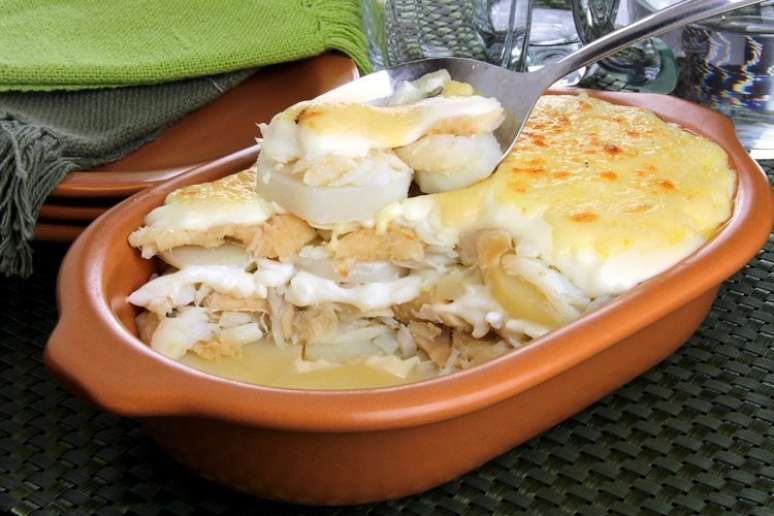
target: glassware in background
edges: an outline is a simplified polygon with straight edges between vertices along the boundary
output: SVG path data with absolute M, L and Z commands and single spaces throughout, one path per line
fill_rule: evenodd
M 774 1 L 770 0 L 761 4 L 733 12 L 721 17 L 687 27 L 682 34 L 682 46 L 685 57 L 678 94 L 686 98 L 701 103 L 725 114 L 733 119 L 739 139 L 754 159 L 774 159 Z
M 758 5 L 744 8 L 721 17 L 687 27 L 662 36 L 681 58 L 680 80 L 676 92 L 680 96 L 708 106 L 733 118 L 739 139 L 755 159 L 774 159 L 774 1 L 769 0 Z M 676 3 L 680 0 L 629 0 L 629 8 L 638 19 Z
M 523 51 L 530 35 L 532 16 L 532 0 L 470 0 L 458 2 L 460 5 L 468 3 L 473 5 L 474 13 L 474 23 L 484 41 L 487 55 L 487 61 L 513 70 L 520 71 L 526 70 L 527 53 Z
M 528 70 L 535 70 L 546 64 L 557 61 L 581 47 L 581 42 L 577 33 L 569 1 L 556 1 L 536 0 L 532 12 L 532 21 L 529 39 L 528 58 Z M 577 85 L 585 76 L 588 67 L 584 67 L 568 75 L 557 84 L 564 85 Z
M 627 21 L 627 23 L 643 18 L 657 11 L 666 8 L 683 0 L 629 0 L 624 8 L 622 8 L 622 13 Z M 675 57 L 681 57 L 685 54 L 682 53 L 681 40 L 682 28 L 681 28 L 659 36 L 672 50 Z
M 676 87 L 678 76 L 674 56 L 669 45 L 659 38 L 651 38 L 643 42 L 635 44 L 597 63 L 608 75 L 626 85 L 628 89 L 662 93 L 670 93 Z M 639 19 L 638 10 L 630 8 L 631 2 L 621 4 L 620 0 L 572 0 L 572 8 L 576 29 L 581 41 L 586 44 L 613 31 L 619 26 L 626 25 Z
M 526 55 L 523 51 L 530 26 L 530 16 L 532 0 L 361 0 L 361 7 L 364 29 L 369 42 L 369 56 L 376 69 L 393 66 L 409 61 L 426 58 L 454 56 L 474 58 L 516 70 L 523 70 L 526 65 Z

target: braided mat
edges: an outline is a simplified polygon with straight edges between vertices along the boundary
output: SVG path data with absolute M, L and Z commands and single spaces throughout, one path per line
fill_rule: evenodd
M 387 503 L 345 508 L 305 508 L 262 501 L 207 483 L 166 458 L 132 421 L 107 414 L 71 396 L 48 374 L 41 361 L 42 348 L 56 321 L 54 298 L 56 272 L 66 248 L 49 244 L 36 245 L 36 275 L 28 280 L 0 279 L 0 512 L 18 515 L 59 514 L 144 515 L 235 514 L 385 515 L 476 514 L 729 514 L 774 515 L 774 235 L 759 256 L 725 284 L 707 320 L 685 346 L 661 364 L 578 415 L 459 479 L 420 495 Z M 774 162 L 766 163 L 770 176 L 774 177 Z

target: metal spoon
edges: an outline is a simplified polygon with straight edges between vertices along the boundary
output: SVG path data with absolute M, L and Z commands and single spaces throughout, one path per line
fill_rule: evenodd
M 567 74 L 610 55 L 630 44 L 735 9 L 758 3 L 764 0 L 685 0 L 593 41 L 563 58 L 536 71 L 527 73 L 511 71 L 488 63 L 466 58 L 438 58 L 415 61 L 367 75 L 324 94 L 320 99 L 328 101 L 373 102 L 391 95 L 402 81 L 412 81 L 428 73 L 445 68 L 453 79 L 470 83 L 481 95 L 497 98 L 506 110 L 506 118 L 495 134 L 503 152 L 501 160 L 507 156 L 540 96 L 547 88 Z

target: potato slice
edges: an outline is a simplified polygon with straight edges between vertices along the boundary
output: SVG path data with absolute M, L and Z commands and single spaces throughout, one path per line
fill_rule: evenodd
M 532 321 L 551 328 L 558 327 L 564 320 L 551 303 L 545 294 L 537 287 L 520 276 L 509 275 L 500 266 L 488 268 L 485 272 L 485 282 L 492 295 L 512 318 Z

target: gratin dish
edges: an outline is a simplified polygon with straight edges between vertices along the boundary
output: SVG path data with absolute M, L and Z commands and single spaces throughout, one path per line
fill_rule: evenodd
M 610 102 L 649 108 L 662 118 L 715 141 L 725 149 L 739 178 L 733 215 L 713 240 L 671 269 L 629 291 L 610 304 L 539 339 L 528 346 L 473 369 L 414 384 L 388 388 L 345 391 L 307 391 L 255 386 L 207 375 L 153 352 L 136 337 L 135 312 L 125 298 L 148 279 L 155 266 L 127 244 L 127 234 L 142 224 L 143 216 L 177 188 L 218 178 L 249 167 L 257 157 L 258 148 L 250 148 L 198 168 L 130 198 L 103 215 L 80 236 L 63 262 L 58 285 L 59 322 L 46 346 L 46 365 L 71 389 L 109 411 L 142 420 L 149 434 L 173 457 L 210 479 L 257 496 L 309 504 L 349 504 L 388 499 L 418 492 L 462 474 L 579 411 L 667 357 L 693 333 L 709 310 L 720 283 L 742 267 L 758 250 L 770 233 L 774 216 L 771 190 L 762 171 L 737 142 L 732 124 L 721 115 L 678 99 L 656 95 L 588 92 Z

